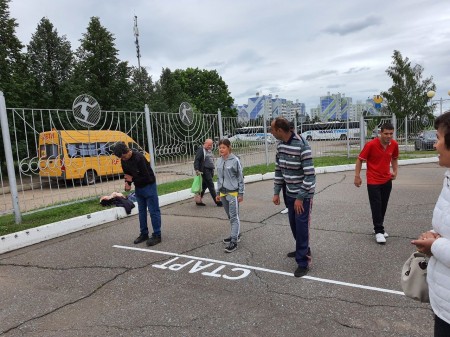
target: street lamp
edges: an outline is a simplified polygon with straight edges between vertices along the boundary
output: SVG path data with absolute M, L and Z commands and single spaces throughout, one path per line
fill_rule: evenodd
M 439 100 L 440 110 L 440 115 L 442 115 L 443 100 L 444 101 L 449 101 L 450 99 L 443 99 L 442 96 Z M 432 98 L 435 96 L 435 91 L 431 90 L 427 92 L 427 97 L 431 99 L 431 102 L 433 102 Z M 450 91 L 449 89 L 448 94 L 450 97 Z

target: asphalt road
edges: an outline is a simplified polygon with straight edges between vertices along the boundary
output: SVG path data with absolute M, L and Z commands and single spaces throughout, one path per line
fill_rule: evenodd
M 236 336 L 432 336 L 433 315 L 429 305 L 416 302 L 402 295 L 399 282 L 401 266 L 414 249 L 408 242 L 430 227 L 433 208 L 441 188 L 444 170 L 435 164 L 400 166 L 398 178 L 394 184 L 385 224 L 389 237 L 386 245 L 378 245 L 374 239 L 366 189 L 353 187 L 353 172 L 321 174 L 317 178 L 317 191 L 313 207 L 311 234 L 313 265 L 307 278 L 294 278 L 295 261 L 285 255 L 295 247 L 286 216 L 278 212 L 284 207 L 272 205 L 272 181 L 266 181 L 246 185 L 246 194 L 241 210 L 242 239 L 237 251 L 226 255 L 221 239 L 229 235 L 229 224 L 223 209 L 215 206 L 209 196 L 204 197 L 208 207 L 196 207 L 191 200 L 163 207 L 163 242 L 149 250 L 144 244 L 136 245 L 132 243 L 138 232 L 138 217 L 134 216 L 4 254 L 0 256 L 0 336 L 18 336 Z

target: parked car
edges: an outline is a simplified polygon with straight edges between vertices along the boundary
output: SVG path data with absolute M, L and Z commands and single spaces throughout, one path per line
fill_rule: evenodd
M 415 141 L 415 150 L 433 150 L 433 145 L 437 140 L 436 131 L 434 130 L 428 130 L 420 133 L 418 137 Z

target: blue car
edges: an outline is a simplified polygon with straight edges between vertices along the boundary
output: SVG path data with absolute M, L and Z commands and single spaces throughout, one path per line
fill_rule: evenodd
M 436 131 L 434 130 L 428 130 L 420 133 L 418 138 L 415 141 L 415 150 L 434 150 L 433 146 L 434 144 L 437 140 Z

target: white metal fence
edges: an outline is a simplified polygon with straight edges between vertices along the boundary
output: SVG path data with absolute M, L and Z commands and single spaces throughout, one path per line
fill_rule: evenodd
M 111 145 L 126 136 L 130 144 L 151 155 L 159 184 L 193 177 L 193 161 L 196 149 L 208 138 L 214 139 L 214 150 L 217 156 L 217 144 L 220 137 L 228 137 L 232 142 L 233 152 L 240 156 L 244 167 L 274 163 L 276 142 L 267 129 L 270 121 L 259 120 L 243 121 L 235 117 L 221 117 L 220 112 L 216 114 L 192 114 L 184 118 L 181 114 L 158 112 L 147 113 L 148 121 L 145 112 L 119 111 L 102 111 L 98 123 L 90 127 L 78 124 L 72 110 L 8 108 L 4 107 L 4 114 L 9 125 L 10 149 L 5 145 L 0 147 L 0 189 L 0 214 L 15 212 L 15 201 L 21 212 L 27 212 L 42 208 L 93 198 L 123 190 L 123 182 L 121 173 L 114 171 L 114 165 L 121 165 L 117 158 L 111 154 Z M 361 146 L 359 139 L 339 139 L 323 141 L 315 140 L 310 141 L 314 157 L 329 156 L 356 156 Z M 404 151 L 414 151 L 414 142 L 423 129 L 433 128 L 433 121 L 410 121 L 406 120 L 398 121 L 397 138 Z M 367 129 L 360 132 L 369 140 L 383 120 L 369 120 L 364 123 Z M 16 179 L 8 179 L 7 169 L 8 164 L 13 167 Z M 17 180 L 17 197 L 9 180 Z M 67 179 L 69 172 L 76 172 L 79 177 Z M 58 142 L 45 140 L 46 138 L 58 137 Z M 63 137 L 72 137 L 70 141 Z M 62 174 L 61 167 L 66 171 Z

